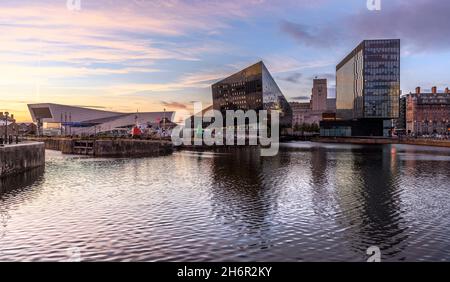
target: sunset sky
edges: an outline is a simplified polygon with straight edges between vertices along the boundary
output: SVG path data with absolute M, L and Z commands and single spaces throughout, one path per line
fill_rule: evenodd
M 212 102 L 210 85 L 216 81 L 260 60 L 264 61 L 289 101 L 305 101 L 310 95 L 313 76 L 329 78 L 330 96 L 334 95 L 335 65 L 363 39 L 398 38 L 402 39 L 402 91 L 408 92 L 419 86 L 428 89 L 435 85 L 441 90 L 450 85 L 449 63 L 450 59 L 450 1 L 434 0 L 382 0 L 382 11 L 368 11 L 365 0 L 229 0 L 225 1 L 175 0 L 81 0 L 81 10 L 68 9 L 66 0 L 0 0 L 0 110 L 15 113 L 19 121 L 30 121 L 26 103 L 50 102 L 120 111 L 190 110 L 192 101 Z

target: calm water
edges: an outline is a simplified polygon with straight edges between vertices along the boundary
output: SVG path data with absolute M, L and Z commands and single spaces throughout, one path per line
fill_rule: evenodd
M 307 143 L 292 143 L 285 146 L 276 158 L 260 158 L 256 150 L 245 149 L 224 151 L 219 153 L 179 152 L 167 157 L 136 159 L 94 159 L 64 155 L 48 150 L 46 169 L 2 181 L 0 189 L 0 261 L 64 261 L 76 250 L 83 260 L 150 261 L 365 261 L 367 248 L 374 245 L 381 247 L 382 259 L 390 261 L 450 261 L 450 149 L 404 146 L 311 145 Z

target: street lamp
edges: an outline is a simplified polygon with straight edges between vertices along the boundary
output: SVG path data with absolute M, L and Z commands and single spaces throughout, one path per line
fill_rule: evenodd
M 166 128 L 166 108 L 164 108 L 163 124 L 164 132 L 165 134 Z
M 8 144 L 8 120 L 9 112 L 5 112 L 5 143 Z
M 2 112 L 0 112 L 0 121 L 2 121 L 4 117 L 4 113 Z M 3 138 L 0 134 L 0 145 L 3 146 Z
M 15 125 L 14 114 L 11 114 L 11 119 L 13 122 L 13 126 L 12 130 L 13 130 L 12 134 L 14 134 L 15 128 L 14 123 Z M 12 144 L 13 140 L 12 142 L 12 136 L 10 136 L 11 138 L 10 137 L 10 142 L 8 143 Z

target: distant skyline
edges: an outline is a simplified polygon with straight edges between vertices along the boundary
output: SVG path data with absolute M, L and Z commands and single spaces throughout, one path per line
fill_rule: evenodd
M 128 112 L 136 111 L 189 110 L 193 101 L 200 101 L 207 105 L 212 104 L 210 85 L 262 59 L 289 101 L 308 101 L 314 77 L 327 78 L 331 96 L 335 95 L 335 66 L 363 39 L 398 38 L 402 41 L 402 62 L 401 89 L 407 94 L 420 85 L 425 91 L 435 85 L 441 91 L 450 86 L 448 63 L 450 59 L 450 21 L 448 21 L 449 1 L 435 0 L 382 0 L 382 11 L 369 11 L 364 0 L 273 0 L 230 0 L 226 1 L 172 0 L 81 0 L 81 10 L 68 9 L 66 0 L 15 1 L 2 0 L 0 12 L 0 111 L 13 112 L 20 122 L 31 121 L 26 104 L 44 102 L 93 107 L 99 109 Z

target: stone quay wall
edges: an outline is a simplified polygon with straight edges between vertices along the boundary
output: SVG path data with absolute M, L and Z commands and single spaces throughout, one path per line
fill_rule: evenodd
M 18 174 L 25 172 L 32 169 L 45 166 L 45 144 L 38 142 L 28 142 L 25 143 L 0 147 L 0 177 L 3 177 L 11 175 Z

